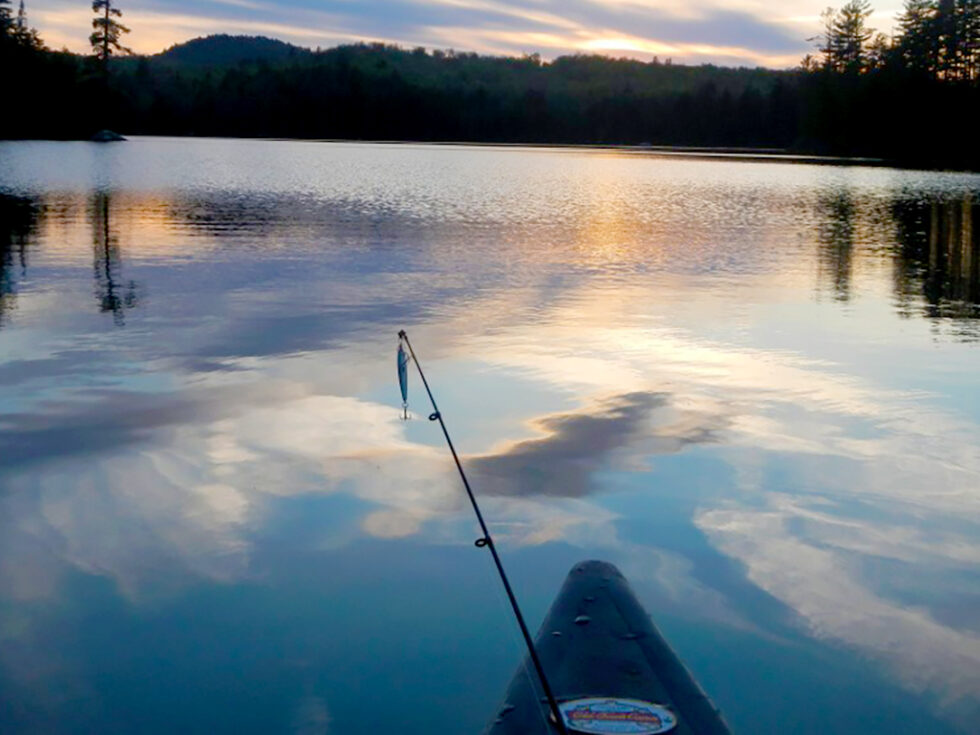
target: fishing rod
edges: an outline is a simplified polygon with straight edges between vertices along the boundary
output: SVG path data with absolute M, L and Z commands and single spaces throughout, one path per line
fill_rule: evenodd
M 433 409 L 433 413 L 428 416 L 430 421 L 438 421 L 481 529 L 483 536 L 475 542 L 476 548 L 485 548 L 489 550 L 510 603 L 552 714 L 555 724 L 561 735 L 569 735 L 565 722 L 544 670 L 533 641 L 493 540 L 478 503 L 464 470 L 438 406 L 406 332 L 402 329 L 399 333 L 398 366 L 399 381 L 402 396 L 404 417 L 407 418 L 407 364 L 410 358 L 414 362 Z M 404 346 L 408 346 L 408 355 L 404 350 Z

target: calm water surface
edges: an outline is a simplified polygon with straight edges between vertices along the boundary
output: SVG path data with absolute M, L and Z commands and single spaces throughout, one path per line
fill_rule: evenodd
M 4 733 L 477 733 L 495 710 L 522 652 L 487 556 L 472 546 L 476 526 L 415 384 L 410 422 L 401 422 L 393 364 L 397 330 L 408 328 L 460 445 L 532 625 L 536 628 L 572 563 L 596 557 L 619 564 L 664 632 L 738 733 L 980 732 L 980 176 L 584 151 L 139 139 L 120 145 L 0 143 L 0 730 Z

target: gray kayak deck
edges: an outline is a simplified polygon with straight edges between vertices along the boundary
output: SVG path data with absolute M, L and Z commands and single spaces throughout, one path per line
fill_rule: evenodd
M 608 729 L 576 729 L 571 732 L 669 732 L 678 735 L 731 735 L 722 717 L 659 632 L 635 596 L 629 584 L 616 567 L 605 562 L 587 561 L 574 566 L 544 621 L 535 644 L 558 703 L 587 699 L 637 700 L 662 706 L 675 718 L 676 724 L 644 730 L 642 725 L 614 724 Z M 495 719 L 489 724 L 485 735 L 533 735 L 558 732 L 551 724 L 550 712 L 538 682 L 527 674 L 534 669 L 527 663 L 516 674 Z

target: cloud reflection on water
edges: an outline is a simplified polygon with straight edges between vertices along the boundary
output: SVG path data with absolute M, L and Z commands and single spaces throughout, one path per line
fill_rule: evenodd
M 980 703 L 980 637 L 965 625 L 939 621 L 924 599 L 917 610 L 888 597 L 868 565 L 878 557 L 901 561 L 904 574 L 926 569 L 975 569 L 980 557 L 976 540 L 980 525 L 980 454 L 977 450 L 975 424 L 953 414 L 928 408 L 927 396 L 911 391 L 895 391 L 839 372 L 833 364 L 807 362 L 790 353 L 736 349 L 691 338 L 672 329 L 593 328 L 560 319 L 567 327 L 548 330 L 548 340 L 507 329 L 483 345 L 483 359 L 544 377 L 552 383 L 600 387 L 602 376 L 614 374 L 636 386 L 644 380 L 642 366 L 654 355 L 656 378 L 688 403 L 718 406 L 716 442 L 734 470 L 749 469 L 735 496 L 703 497 L 694 521 L 716 547 L 745 566 L 748 579 L 795 611 L 815 635 L 845 642 L 890 665 L 897 677 L 917 691 L 935 692 L 961 722 L 975 721 Z M 768 466 L 793 461 L 797 470 L 783 487 L 773 486 L 750 467 L 756 461 Z M 603 299 L 605 325 L 629 322 Z M 979 589 L 975 585 L 961 590 L 960 605 L 971 605 Z M 512 467 L 517 469 L 530 447 L 519 443 Z M 575 359 L 587 343 L 591 360 Z M 619 302 L 624 309 L 635 299 L 626 293 Z M 639 441 L 632 450 L 642 457 L 645 446 Z M 540 472 L 555 471 L 543 463 Z
M 634 392 L 599 400 L 579 411 L 543 417 L 532 423 L 534 427 L 544 433 L 546 437 L 520 441 L 500 448 L 490 454 L 470 458 L 468 462 L 483 491 L 495 495 L 583 497 L 600 491 L 594 481 L 594 473 L 608 466 L 613 455 L 642 440 L 642 448 L 637 453 L 647 456 L 682 451 L 687 444 L 706 443 L 713 440 L 714 427 L 700 425 L 694 417 L 677 418 L 665 426 L 654 426 L 652 420 L 654 412 L 669 405 L 669 396 L 650 392 Z
M 887 664 L 911 689 L 936 693 L 969 717 L 976 694 L 977 633 L 961 615 L 940 615 L 932 577 L 962 572 L 967 582 L 942 604 L 964 607 L 976 599 L 979 462 L 975 418 L 892 376 L 892 365 L 863 366 L 860 360 L 917 354 L 918 343 L 898 338 L 892 313 L 975 327 L 975 304 L 950 309 L 950 301 L 971 294 L 970 244 L 926 228 L 891 256 L 876 249 L 901 217 L 878 184 L 842 194 L 820 176 L 831 197 L 761 185 L 759 169 L 721 166 L 731 191 L 684 179 L 683 165 L 627 188 L 635 160 L 577 158 L 564 180 L 551 157 L 525 190 L 485 189 L 447 169 L 371 187 L 371 177 L 306 184 L 302 195 L 230 193 L 169 198 L 137 194 L 113 198 L 113 223 L 122 229 L 114 256 L 153 287 L 154 301 L 136 303 L 119 330 L 104 322 L 91 298 L 91 213 L 84 197 L 61 197 L 30 225 L 30 247 L 19 251 L 19 231 L 3 234 L 5 278 L 22 308 L 4 313 L 6 400 L 17 407 L 0 418 L 0 598 L 22 602 L 56 599 L 73 570 L 110 579 L 133 605 L 179 593 L 194 583 L 255 581 L 263 528 L 279 503 L 327 494 L 353 500 L 316 540 L 325 550 L 368 537 L 468 545 L 472 523 L 447 457 L 424 423 L 398 421 L 389 348 L 395 328 L 410 326 L 438 371 L 464 359 L 469 382 L 449 403 L 467 438 L 466 459 L 506 549 L 560 542 L 595 555 L 621 556 L 635 579 L 648 579 L 681 609 L 749 631 L 766 628 L 740 596 L 757 587 L 793 611 L 809 634 L 844 644 Z M 642 522 L 675 491 L 694 509 L 680 520 L 687 541 L 668 551 L 654 535 L 626 538 L 623 515 L 604 495 L 628 492 Z M 33 622 L 0 618 L 1 634 L 27 648 L 0 647 L 0 664 L 24 671 L 30 647 L 44 648 Z M 752 325 L 779 332 L 784 309 L 791 326 L 819 340 L 825 319 L 843 346 L 837 354 L 780 333 L 774 345 L 758 344 Z M 725 468 L 712 482 L 700 482 L 700 468 L 667 486 L 658 468 L 692 455 Z M 705 540 L 739 567 L 740 578 L 726 589 L 699 566 Z M 884 558 L 915 580 L 921 604 L 899 599 L 875 565 Z M 503 398 L 514 390 L 531 397 L 501 407 L 492 423 L 460 407 Z M 930 303 L 924 284 L 941 276 L 956 269 L 966 280 Z M 58 286 L 58 294 L 22 286 L 20 264 Z M 825 289 L 844 299 L 830 306 L 801 303 Z M 837 310 L 867 307 L 885 305 L 850 323 Z M 56 269 L 84 268 L 81 288 Z M 447 152 L 394 153 L 436 161 Z M 452 188 L 468 191 L 473 201 L 460 206 Z M 480 151 L 504 167 L 513 159 Z M 879 279 L 893 265 L 896 281 Z
M 926 610 L 901 606 L 875 593 L 852 560 L 832 538 L 812 532 L 803 537 L 791 530 L 793 521 L 810 513 L 791 499 L 770 498 L 771 510 L 705 510 L 696 517 L 697 524 L 723 552 L 744 562 L 749 580 L 789 605 L 803 619 L 811 632 L 818 637 L 837 639 L 889 664 L 895 675 L 915 692 L 937 692 L 945 706 L 965 722 L 975 721 L 979 709 L 976 695 L 980 692 L 980 634 L 941 624 Z M 959 538 L 954 544 L 960 551 L 944 561 L 956 562 L 969 543 Z M 872 536 L 888 532 L 868 523 L 869 528 L 851 526 L 852 533 L 869 530 Z M 877 554 L 881 551 L 872 542 L 861 551 L 866 554 Z M 942 553 L 942 547 L 931 547 L 930 557 Z M 966 553 L 976 555 L 976 547 Z M 891 546 L 885 537 L 883 547 Z
M 728 461 L 739 466 L 738 452 L 804 455 L 862 463 L 866 470 L 844 483 L 833 470 L 807 477 L 799 499 L 747 486 L 745 500 L 704 497 L 695 521 L 720 550 L 745 564 L 749 580 L 793 608 L 817 635 L 840 639 L 894 664 L 910 687 L 940 691 L 958 707 L 975 691 L 976 634 L 939 623 L 926 611 L 910 610 L 881 596 L 860 572 L 862 556 L 889 556 L 907 564 L 977 565 L 977 550 L 970 534 L 979 502 L 973 482 L 980 472 L 972 442 L 955 445 L 964 428 L 942 412 L 924 413 L 914 394 L 892 393 L 786 354 L 730 349 L 656 329 L 633 333 L 577 327 L 563 347 L 562 329 L 549 331 L 548 356 L 526 349 L 495 350 L 493 346 L 525 344 L 519 326 L 484 344 L 484 361 L 527 372 L 546 372 L 551 383 L 588 382 L 596 373 L 560 356 L 586 339 L 593 358 L 613 371 L 670 385 L 699 411 L 657 422 L 675 399 L 662 392 L 635 390 L 613 398 L 598 395 L 579 410 L 543 416 L 531 423 L 543 436 L 502 445 L 467 460 L 492 504 L 494 523 L 508 543 L 578 542 L 591 547 L 621 547 L 614 529 L 617 517 L 587 499 L 603 489 L 593 478 L 616 455 L 631 463 L 707 441 L 731 447 Z M 45 472 L 39 485 L 16 478 L 5 501 L 18 526 L 6 531 L 7 559 L 28 553 L 38 562 L 37 537 L 79 569 L 111 576 L 136 600 L 175 571 L 228 580 L 248 575 L 249 531 L 271 496 L 344 491 L 374 506 L 359 522 L 366 533 L 387 538 L 418 534 L 459 540 L 456 520 L 467 515 L 443 450 L 405 440 L 405 426 L 391 407 L 286 386 L 243 405 L 241 389 L 213 393 L 214 405 L 236 406 L 222 416 L 206 401 L 175 404 L 152 424 L 172 432 L 165 448 L 151 448 L 58 473 Z M 676 557 L 659 583 L 716 599 Z M 925 515 L 937 521 L 952 512 L 967 526 L 944 530 L 941 539 L 924 539 L 908 525 Z M 902 520 L 900 526 L 852 515 L 843 501 L 856 496 Z M 37 582 L 35 576 L 9 566 L 1 577 L 6 594 L 25 596 Z M 854 439 L 846 433 L 854 419 L 887 427 L 883 439 Z M 150 425 L 137 410 L 115 429 L 146 442 Z M 632 362 L 659 355 L 655 375 L 644 378 Z M 933 488 L 935 467 L 952 459 L 942 491 Z M 560 505 L 542 503 L 538 496 L 576 499 Z M 779 406 L 789 400 L 794 414 L 783 421 Z M 710 404 L 719 410 L 711 417 L 703 409 Z M 125 447 L 118 437 L 106 446 Z

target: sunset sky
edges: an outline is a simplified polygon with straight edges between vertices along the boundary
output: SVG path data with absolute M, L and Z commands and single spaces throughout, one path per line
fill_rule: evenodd
M 780 67 L 794 66 L 812 46 L 805 40 L 819 31 L 819 15 L 829 0 L 784 0 L 778 3 L 755 0 L 285 0 L 120 0 L 125 22 L 133 29 L 126 43 L 139 53 L 155 53 L 175 43 L 214 33 L 266 35 L 308 47 L 327 47 L 347 42 L 372 41 L 499 54 L 539 53 L 546 59 L 569 53 L 598 53 L 644 59 L 670 57 L 677 62 Z M 27 0 L 28 17 L 51 47 L 86 51 L 91 13 L 88 0 Z M 871 25 L 889 33 L 902 0 L 879 0 Z

